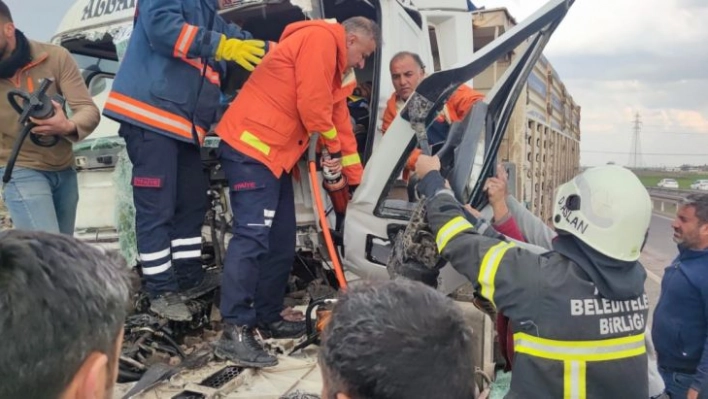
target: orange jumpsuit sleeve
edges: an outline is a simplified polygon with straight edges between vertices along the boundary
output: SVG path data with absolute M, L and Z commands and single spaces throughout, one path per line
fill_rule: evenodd
M 477 91 L 464 84 L 456 90 L 448 100 L 447 105 L 451 107 L 459 118 L 459 120 L 462 120 L 472 108 L 474 104 L 484 98 L 484 94 Z
M 356 138 L 354 132 L 346 99 L 335 103 L 333 111 L 333 117 L 341 145 L 342 153 L 341 163 L 343 172 L 347 179 L 349 185 L 360 185 L 363 169 L 358 151 Z
M 387 100 L 387 106 L 384 113 L 383 117 L 382 126 L 382 134 L 385 134 L 390 125 L 395 118 L 397 114 L 396 100 L 395 93 Z
M 333 86 L 334 76 L 337 71 L 337 43 L 335 37 L 328 32 L 318 29 L 312 29 L 313 32 L 304 37 L 296 59 L 295 70 L 295 79 L 297 102 L 297 107 L 301 121 L 307 130 L 309 134 L 320 133 L 329 152 L 334 156 L 341 153 L 341 144 L 333 120 Z M 272 90 L 279 90 L 275 86 Z

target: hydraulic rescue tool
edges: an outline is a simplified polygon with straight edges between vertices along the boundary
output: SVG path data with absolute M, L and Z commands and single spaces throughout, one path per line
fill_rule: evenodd
M 320 135 L 316 133 L 311 136 L 308 154 L 308 165 L 310 181 L 317 211 L 324 238 L 329 256 L 332 261 L 339 288 L 344 291 L 347 289 L 347 283 L 339 257 L 334 244 L 322 199 L 322 193 L 318 183 L 316 163 L 316 152 Z M 307 335 L 305 340 L 293 348 L 290 355 L 312 344 L 318 344 L 320 334 L 328 322 L 331 311 L 331 307 L 337 300 L 333 298 L 319 298 L 312 301 L 309 305 L 306 312 L 306 321 Z M 343 214 L 349 198 L 349 192 L 346 177 L 340 172 L 332 173 L 327 168 L 323 168 L 323 185 L 331 195 L 331 198 L 335 212 Z M 323 159 L 327 159 L 331 156 L 323 147 L 322 152 Z M 316 307 L 316 321 L 312 321 L 312 312 Z
M 318 182 L 316 164 L 316 149 L 320 134 L 315 132 L 310 138 L 308 154 L 308 165 L 311 187 L 321 226 L 323 235 L 326 243 L 328 253 L 333 264 L 335 273 L 340 289 L 346 290 L 347 284 L 341 264 L 332 237 L 324 206 L 322 199 L 322 194 Z
M 341 171 L 334 173 L 324 166 L 322 171 L 323 177 L 323 186 L 328 193 L 332 203 L 334 211 L 338 214 L 342 215 L 345 213 L 349 198 L 349 187 L 347 178 Z M 322 159 L 329 160 L 330 156 L 326 148 L 322 148 Z
M 51 147 L 55 145 L 59 142 L 60 138 L 56 135 L 48 136 L 42 136 L 31 133 L 32 129 L 38 125 L 30 121 L 30 118 L 42 120 L 52 118 L 55 112 L 52 100 L 56 101 L 63 107 L 65 102 L 64 98 L 57 94 L 51 99 L 46 93 L 53 82 L 53 79 L 43 79 L 39 87 L 36 91 L 29 93 L 19 90 L 11 90 L 7 96 L 10 105 L 20 114 L 19 123 L 24 126 L 14 143 L 3 177 L 3 183 L 8 183 L 11 178 L 12 172 L 21 148 L 28 135 L 34 144 L 43 147 Z M 17 100 L 18 97 L 22 99 L 22 104 L 20 105 Z

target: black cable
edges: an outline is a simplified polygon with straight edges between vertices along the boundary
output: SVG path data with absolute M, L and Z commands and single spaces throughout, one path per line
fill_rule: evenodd
M 21 148 L 28 135 L 30 135 L 34 144 L 44 147 L 50 147 L 56 145 L 60 137 L 54 136 L 48 141 L 44 141 L 38 136 L 36 136 L 30 132 L 36 125 L 29 118 L 44 119 L 51 118 L 54 114 L 54 106 L 51 98 L 46 95 L 46 92 L 53 82 L 51 79 L 44 79 L 38 89 L 32 93 L 28 93 L 18 90 L 11 90 L 7 95 L 8 102 L 20 115 L 18 122 L 24 126 L 15 141 L 3 177 L 3 183 L 5 184 L 9 182 L 17 159 Z M 24 101 L 21 107 L 17 100 L 18 97 Z M 63 102 L 62 97 L 56 97 L 58 102 Z
M 181 348 L 171 336 L 167 334 L 162 332 L 159 332 L 155 335 L 165 340 L 166 341 L 176 349 L 178 353 L 181 358 L 185 358 L 187 356 Z
M 127 370 L 121 367 L 120 369 L 119 367 L 118 380 L 121 382 L 131 382 L 139 380 L 142 376 L 142 374 Z
M 33 127 L 37 126 L 32 123 L 27 123 L 23 128 L 18 137 L 15 141 L 7 163 L 6 165 L 4 174 L 2 180 L 4 184 L 8 183 L 10 181 L 13 169 L 17 159 L 19 155 L 19 152 L 25 140 Z

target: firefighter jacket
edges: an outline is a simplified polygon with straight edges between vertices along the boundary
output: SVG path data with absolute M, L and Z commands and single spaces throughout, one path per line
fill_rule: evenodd
M 137 6 L 135 23 L 126 53 L 114 81 L 113 86 L 105 105 L 103 114 L 114 120 L 131 124 L 184 141 L 193 142 L 192 122 L 201 140 L 214 122 L 220 101 L 220 73 L 224 68 L 213 59 L 222 34 L 237 39 L 251 38 L 250 33 L 240 30 L 237 26 L 228 24 L 216 13 L 217 0 L 178 0 L 174 1 L 140 0 Z M 201 76 L 204 66 L 201 59 L 209 59 L 204 78 Z M 209 31 L 208 24 L 213 20 L 213 30 Z M 201 94 L 196 96 L 202 84 Z
M 444 190 L 444 181 L 438 172 L 430 172 L 421 182 L 425 195 L 430 198 L 427 208 L 427 219 L 434 232 L 439 252 L 459 272 L 471 281 L 479 293 L 511 320 L 514 340 L 514 373 L 508 398 L 541 399 L 567 398 L 596 399 L 646 399 L 648 395 L 647 361 L 644 335 L 648 306 L 648 300 L 643 288 L 646 272 L 638 262 L 619 262 L 602 256 L 569 234 L 562 234 L 553 242 L 554 251 L 539 255 L 518 247 L 513 243 L 479 235 L 472 224 L 463 216 L 462 208 L 449 190 Z
M 347 66 L 347 51 L 343 26 L 333 22 L 319 20 L 298 22 L 288 25 L 281 36 L 278 46 L 268 54 L 254 71 L 215 129 L 218 135 L 232 147 L 266 165 L 277 178 L 284 172 L 290 172 L 307 148 L 310 135 L 320 133 L 329 153 L 336 157 L 341 155 L 343 170 L 351 185 L 359 184 L 362 170 L 347 104 L 347 98 L 353 91 L 356 85 L 353 72 Z

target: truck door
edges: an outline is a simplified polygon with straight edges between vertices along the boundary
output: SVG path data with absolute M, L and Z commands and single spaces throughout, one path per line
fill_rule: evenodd
M 443 148 L 439 153 L 444 167 L 443 174 L 449 180 L 458 200 L 463 203 L 471 203 L 479 209 L 485 205 L 481 182 L 493 173 L 496 162 L 496 156 L 511 113 L 527 78 L 551 35 L 567 11 L 566 1 L 556 0 L 550 2 L 536 13 L 479 51 L 464 67 L 446 74 L 445 70 L 431 82 L 442 83 L 447 87 L 454 84 L 459 85 L 485 69 L 500 57 L 526 42 L 521 54 L 483 100 L 479 102 L 463 121 L 453 127 Z M 366 166 L 362 182 L 348 206 L 344 227 L 345 267 L 362 278 L 388 278 L 386 266 L 392 247 L 392 239 L 399 229 L 408 224 L 415 204 L 414 199 L 409 198 L 406 184 L 399 177 L 410 154 L 416 145 L 415 135 L 409 122 L 402 117 L 402 111 L 376 147 Z M 439 289 L 448 294 L 467 281 L 448 265 L 441 270 L 442 282 Z

